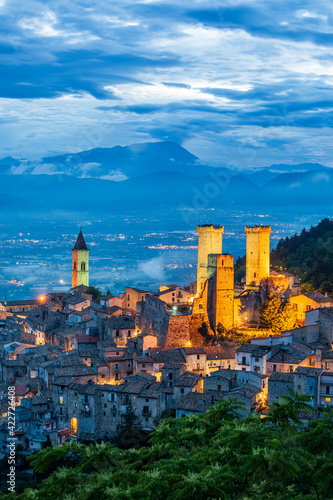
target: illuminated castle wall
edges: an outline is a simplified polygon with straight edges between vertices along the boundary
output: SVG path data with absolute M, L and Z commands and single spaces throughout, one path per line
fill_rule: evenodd
M 203 289 L 207 276 L 208 254 L 222 254 L 222 237 L 224 229 L 224 226 L 216 225 L 206 224 L 204 225 L 198 225 L 196 228 L 198 235 L 198 252 L 197 275 L 197 296 L 199 296 Z
M 246 285 L 259 287 L 262 280 L 270 275 L 270 240 L 271 226 L 256 226 L 250 227 L 245 225 L 246 239 Z

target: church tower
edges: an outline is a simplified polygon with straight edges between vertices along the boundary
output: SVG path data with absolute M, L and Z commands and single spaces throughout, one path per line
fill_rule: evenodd
M 222 254 L 222 237 L 224 229 L 224 226 L 208 224 L 203 225 L 197 225 L 196 228 L 198 235 L 198 253 L 197 276 L 197 297 L 201 294 L 207 277 L 208 255 L 213 254 Z
M 87 248 L 81 228 L 75 245 L 72 251 L 72 288 L 81 285 L 89 286 L 89 249 Z
M 250 227 L 245 225 L 246 239 L 246 286 L 254 286 L 259 287 L 262 279 L 270 276 L 270 240 L 271 226 L 256 226 Z

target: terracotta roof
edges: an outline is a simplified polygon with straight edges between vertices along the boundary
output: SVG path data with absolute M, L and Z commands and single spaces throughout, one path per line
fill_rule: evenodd
M 277 363 L 300 364 L 299 363 L 301 362 L 308 357 L 306 355 L 287 352 L 285 351 L 279 351 L 268 360 L 268 362 Z
M 82 335 L 77 335 L 76 334 L 75 339 L 78 344 L 83 343 L 89 343 L 93 344 L 94 343 L 96 344 L 100 340 L 98 336 L 92 336 L 84 334 Z
M 57 367 L 56 372 L 59 378 L 62 377 L 70 377 L 77 376 L 75 377 L 90 375 L 96 375 L 96 371 L 91 367 L 89 367 L 84 364 L 85 365 L 79 366 L 75 366 L 63 368 L 58 368 Z
M 165 363 L 162 368 L 162 370 L 179 370 L 186 365 L 184 364 L 186 363 Z
M 184 397 L 176 407 L 178 409 L 195 412 L 200 413 L 204 413 L 206 410 L 206 406 L 210 406 L 212 403 L 212 395 L 209 393 L 200 393 L 190 392 Z
M 175 382 L 174 386 L 177 387 L 192 387 L 196 385 L 201 378 L 200 375 L 190 372 L 186 372 L 182 375 L 181 375 L 179 379 Z
M 300 374 L 308 376 L 318 376 L 323 370 L 319 368 L 307 367 L 302 367 L 300 366 L 296 368 L 295 372 L 296 374 Z
M 271 374 L 269 378 L 269 382 L 288 382 L 293 383 L 294 378 L 294 374 L 292 373 L 284 373 L 278 372 L 276 371 Z
M 165 349 L 157 347 L 158 348 L 149 348 L 149 350 L 154 361 L 155 362 L 163 363 L 170 362 L 178 362 L 183 363 L 185 360 L 183 355 L 180 350 L 181 349 Z
M 333 299 L 320 293 L 304 293 L 304 295 L 318 303 L 329 302 L 333 302 Z
M 112 317 L 107 319 L 107 324 L 110 328 L 115 329 L 133 329 L 135 328 L 135 324 L 132 319 L 128 316 L 120 316 L 118 317 Z
M 210 347 L 204 347 L 204 349 L 207 355 L 207 360 L 222 359 L 231 359 L 235 357 L 235 346 L 212 346 Z

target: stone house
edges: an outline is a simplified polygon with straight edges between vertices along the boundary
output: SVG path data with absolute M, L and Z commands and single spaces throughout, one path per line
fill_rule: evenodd
M 157 297 L 168 305 L 171 306 L 179 304 L 180 305 L 187 305 L 190 297 L 191 297 L 191 293 L 182 289 L 178 285 L 164 286 L 161 285 L 158 293 L 154 294 L 154 297 Z
M 300 326 L 305 326 L 305 318 L 306 312 L 316 309 L 321 308 L 333 307 L 333 299 L 327 296 L 320 293 L 303 293 L 305 294 L 296 295 L 289 298 L 290 303 L 291 303 L 296 314 L 297 322 Z
M 289 390 L 294 388 L 294 373 L 282 373 L 276 371 L 271 374 L 268 381 L 268 406 L 271 407 L 272 403 L 277 402 L 282 395 L 289 395 Z
M 235 369 L 245 371 L 253 371 L 257 373 L 267 373 L 267 363 L 271 356 L 271 347 L 267 346 L 263 346 L 254 344 L 249 344 L 244 344 L 236 350 L 235 361 Z
M 203 382 L 204 382 L 203 378 L 199 375 L 195 373 L 187 371 L 182 374 L 176 381 L 174 384 L 173 397 L 174 404 L 177 405 L 188 393 L 193 392 L 203 393 Z
M 222 347 L 218 346 L 216 347 L 204 347 L 207 356 L 206 367 L 205 373 L 208 374 L 221 368 L 224 369 L 235 369 L 235 346 L 226 347 Z
M 320 376 L 319 393 L 319 404 L 322 409 L 329 406 L 333 407 L 333 372 L 323 371 Z
M 148 291 L 141 290 L 136 288 L 129 287 L 125 287 L 125 292 L 122 301 L 122 308 L 123 310 L 128 312 L 135 316 L 137 307 L 137 303 L 146 300 L 146 296 L 149 296 L 151 293 Z
M 294 390 L 303 394 L 305 394 L 311 397 L 311 401 L 308 403 L 317 408 L 320 400 L 319 395 L 320 383 L 321 375 L 323 371 L 321 368 L 308 367 L 298 366 L 294 373 Z
M 107 334 L 109 339 L 115 342 L 116 346 L 122 347 L 126 347 L 129 339 L 135 336 L 135 325 L 132 319 L 128 316 L 123 316 L 119 317 L 114 317 L 106 319 Z
M 182 347 L 180 350 L 184 357 L 186 362 L 187 370 L 192 372 L 197 373 L 203 376 L 206 374 L 206 370 L 207 356 L 205 349 L 202 347 Z

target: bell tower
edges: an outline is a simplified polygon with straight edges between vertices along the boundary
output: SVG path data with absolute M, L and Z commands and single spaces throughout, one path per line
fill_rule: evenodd
M 81 228 L 75 245 L 72 251 L 72 288 L 81 285 L 89 286 L 89 250 L 86 245 L 84 237 Z

